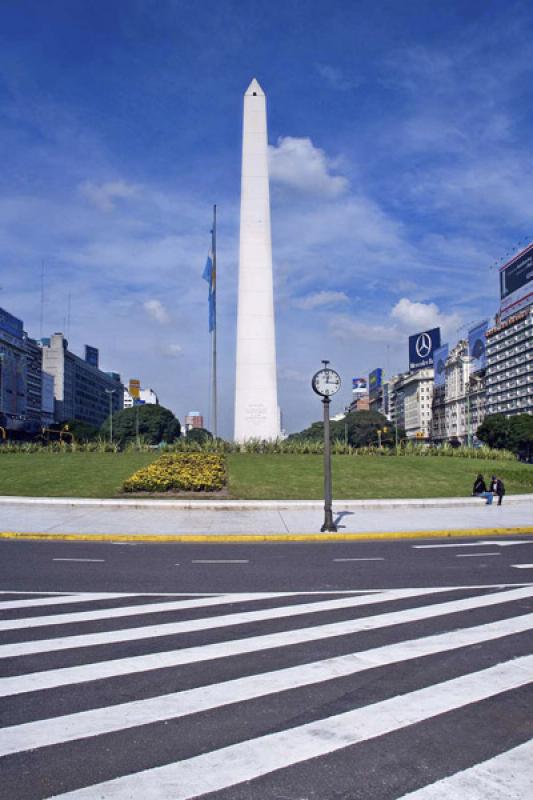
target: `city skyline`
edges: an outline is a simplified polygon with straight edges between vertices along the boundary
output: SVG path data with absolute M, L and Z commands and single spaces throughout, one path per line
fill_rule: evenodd
M 258 2 L 203 3 L 194 9 L 172 2 L 116 2 L 104 10 L 74 2 L 24 3 L 3 10 L 0 56 L 2 147 L 9 154 L 0 181 L 1 306 L 23 320 L 29 335 L 40 338 L 41 263 L 45 277 L 44 337 L 63 329 L 76 353 L 87 343 L 100 348 L 103 369 L 140 377 L 181 420 L 190 408 L 200 407 L 207 419 L 209 347 L 205 284 L 201 276 L 208 248 L 211 207 L 215 201 L 219 212 L 218 246 L 219 430 L 226 439 L 232 436 L 237 279 L 241 110 L 242 94 L 255 74 L 269 98 L 273 255 L 276 304 L 279 398 L 287 430 L 300 430 L 321 415 L 309 381 L 324 357 L 342 374 L 344 384 L 332 411 L 348 405 L 352 378 L 382 366 L 388 375 L 408 369 L 407 336 L 438 325 L 452 347 L 472 323 L 492 317 L 499 307 L 498 264 L 531 238 L 531 66 L 526 49 L 515 45 L 533 17 L 526 3 L 453 2 L 440 9 L 419 1 L 400 11 L 394 3 L 287 3 L 275 9 Z

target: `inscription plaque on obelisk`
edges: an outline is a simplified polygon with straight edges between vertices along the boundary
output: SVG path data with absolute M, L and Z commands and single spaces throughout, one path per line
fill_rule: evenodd
M 255 78 L 246 91 L 244 98 L 240 224 L 239 275 L 237 329 L 235 416 L 235 441 L 242 442 L 252 439 L 273 440 L 280 436 L 280 426 L 277 393 L 276 359 L 269 188 L 266 101 L 265 94 Z

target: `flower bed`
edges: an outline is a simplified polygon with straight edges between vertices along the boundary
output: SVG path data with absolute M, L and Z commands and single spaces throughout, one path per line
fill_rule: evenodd
M 175 453 L 162 455 L 154 462 L 148 466 L 139 470 L 124 482 L 123 490 L 127 492 L 166 492 L 170 490 L 192 491 L 196 492 L 209 491 L 217 491 L 223 488 L 226 483 L 225 459 L 222 455 L 214 453 L 192 453 Z

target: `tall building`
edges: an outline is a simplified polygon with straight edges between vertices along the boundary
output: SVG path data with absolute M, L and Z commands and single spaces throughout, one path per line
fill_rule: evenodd
M 486 378 L 486 401 L 488 414 L 502 413 L 506 415 L 513 415 L 523 413 L 533 414 L 533 242 L 500 268 L 500 310 L 494 326 L 486 332 L 487 361 Z
M 124 388 L 124 408 L 130 408 L 136 405 L 142 405 L 146 404 L 151 405 L 159 405 L 159 400 L 157 395 L 152 388 L 142 389 L 141 386 L 140 380 L 136 379 L 130 379 L 128 389 Z
M 62 333 L 56 333 L 48 339 L 43 339 L 43 369 L 54 377 L 55 421 L 61 422 L 74 419 L 99 427 L 109 415 L 111 409 L 114 414 L 123 408 L 124 388 L 118 374 L 103 372 L 91 363 L 68 351 L 68 343 Z
M 27 353 L 24 340 L 23 322 L 0 307 L 0 426 L 9 429 L 21 428 L 26 418 L 27 407 L 26 364 Z
M 254 78 L 246 91 L 244 97 L 241 191 L 239 274 L 237 331 L 235 410 L 235 440 L 241 442 L 251 439 L 274 440 L 280 437 L 280 414 L 278 410 L 273 285 L 267 136 L 266 97 L 258 82 Z
M 533 305 L 526 308 L 498 323 L 486 332 L 487 353 L 486 386 L 486 398 L 487 414 L 501 413 L 508 416 L 523 413 L 533 414 Z
M 202 416 L 199 411 L 190 411 L 185 418 L 185 433 L 192 429 L 204 428 L 204 421 Z
M 404 428 L 408 439 L 424 441 L 428 442 L 431 438 L 432 401 L 434 372 L 431 366 L 414 371 L 400 374 L 391 380 L 392 390 L 389 394 L 389 403 L 392 422 L 399 428 Z

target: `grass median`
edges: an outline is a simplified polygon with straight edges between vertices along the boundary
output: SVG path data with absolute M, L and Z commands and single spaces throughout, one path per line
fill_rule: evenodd
M 481 472 L 487 481 L 495 473 L 504 480 L 508 494 L 533 492 L 533 466 L 518 463 L 450 457 L 396 456 L 366 456 L 334 456 L 332 460 L 334 499 L 424 498 L 458 496 L 469 496 L 475 476 Z M 112 498 L 122 496 L 121 487 L 125 479 L 138 469 L 147 465 L 158 457 L 158 453 L 127 452 L 123 453 L 52 453 L 6 454 L 0 456 L 0 495 L 59 497 Z M 240 499 L 321 499 L 323 495 L 323 461 L 321 456 L 309 455 L 232 454 L 227 457 L 228 487 L 223 496 Z M 201 500 L 206 494 L 195 493 L 194 497 Z

